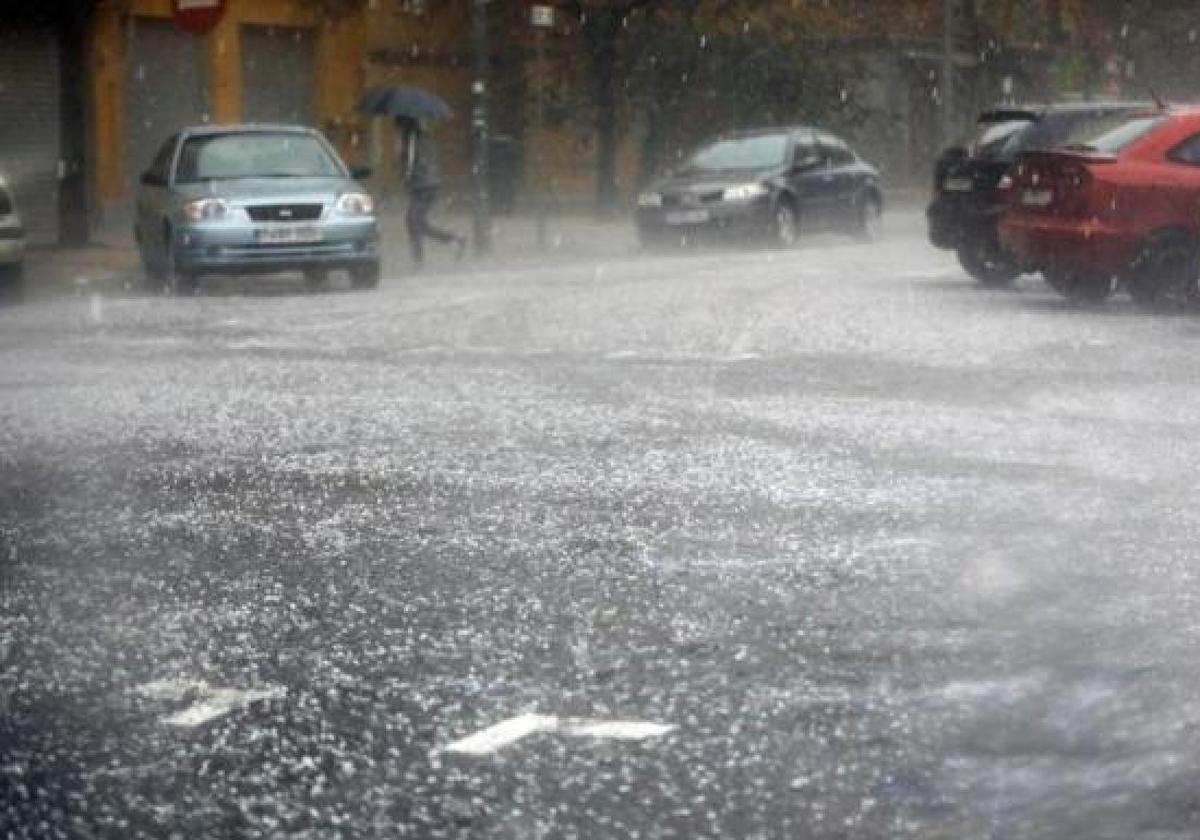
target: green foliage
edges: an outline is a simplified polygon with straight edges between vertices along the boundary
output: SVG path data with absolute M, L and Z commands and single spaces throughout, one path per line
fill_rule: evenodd
M 771 21 L 773 25 L 755 24 L 742 16 L 729 15 L 705 26 L 694 16 L 678 10 L 668 26 L 662 18 L 669 1 L 656 9 L 657 15 L 645 15 L 629 33 L 632 48 L 627 52 L 627 95 L 631 114 L 644 126 L 644 162 L 647 175 L 700 141 L 723 131 L 756 126 L 812 123 L 845 131 L 861 124 L 867 115 L 856 93 L 864 72 L 861 63 L 840 53 L 832 42 L 806 39 L 798 26 Z M 695 8 L 690 0 L 679 0 L 685 7 Z

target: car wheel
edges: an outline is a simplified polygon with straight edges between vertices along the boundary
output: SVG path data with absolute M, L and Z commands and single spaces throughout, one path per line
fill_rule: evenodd
M 381 266 L 379 262 L 374 262 L 353 267 L 350 271 L 350 275 L 352 286 L 357 289 L 375 288 L 380 284 L 381 278 Z
M 1125 281 L 1126 288 L 1134 302 L 1145 307 L 1177 310 L 1193 306 L 1200 300 L 1200 268 L 1197 261 L 1197 248 L 1190 238 L 1182 234 L 1171 234 L 1156 238 L 1148 245 Z
M 304 270 L 303 275 L 306 288 L 312 291 L 318 290 L 322 288 L 326 285 L 328 278 L 328 272 L 325 268 L 311 267 Z
M 23 297 L 24 289 L 24 269 L 22 263 L 0 265 L 0 300 L 18 301 Z
M 1115 285 L 1113 277 L 1102 272 L 1083 270 L 1047 269 L 1043 273 L 1046 282 L 1061 295 L 1069 300 L 1081 303 L 1098 303 L 1107 299 L 1111 294 Z
M 792 248 L 799 240 L 799 219 L 794 205 L 790 200 L 781 199 L 775 206 L 771 219 L 770 238 L 773 245 L 779 248 Z
M 169 230 L 165 235 L 165 239 L 163 251 L 162 282 L 166 292 L 175 295 L 184 295 L 195 294 L 199 289 L 197 275 L 181 268 L 178 258 L 175 252 L 173 236 Z
M 865 242 L 870 242 L 878 240 L 882 233 L 883 220 L 882 215 L 882 203 L 878 197 L 868 193 L 859 201 L 858 214 L 853 233 L 856 239 Z
M 647 252 L 663 251 L 673 247 L 679 247 L 681 243 L 680 237 L 671 235 L 667 233 L 647 230 L 638 230 L 638 242 L 640 250 Z
M 139 237 L 137 241 L 137 247 L 142 270 L 142 288 L 149 290 L 161 290 L 165 281 L 165 273 L 160 264 L 155 262 L 144 241 Z
M 961 267 L 973 278 L 984 286 L 993 287 L 1010 285 L 1020 274 L 1020 269 L 1012 258 L 1004 252 L 993 239 L 970 239 L 957 248 L 956 254 Z

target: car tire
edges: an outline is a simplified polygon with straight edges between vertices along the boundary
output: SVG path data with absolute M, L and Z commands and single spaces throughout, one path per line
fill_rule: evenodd
M 988 287 L 999 287 L 1011 285 L 1021 273 L 1019 267 L 1011 257 L 1004 253 L 997 242 L 984 239 L 971 239 L 959 245 L 956 252 L 959 263 L 963 270 L 982 285 Z
M 328 279 L 328 273 L 327 269 L 319 267 L 310 267 L 303 270 L 303 275 L 305 286 L 309 291 L 318 291 L 326 286 Z
M 1097 271 L 1056 269 L 1048 269 L 1043 272 L 1044 279 L 1050 287 L 1067 299 L 1079 303 L 1099 303 L 1104 301 L 1111 295 L 1115 284 L 1112 276 Z
M 681 243 L 681 237 L 673 236 L 665 232 L 645 230 L 638 230 L 638 241 L 639 249 L 644 252 L 658 252 L 680 247 Z
M 775 205 L 771 213 L 770 226 L 768 233 L 771 244 L 776 248 L 787 249 L 795 246 L 798 242 L 800 229 L 798 214 L 794 202 L 786 198 L 781 198 Z
M 381 279 L 381 266 L 379 262 L 373 262 L 355 266 L 349 272 L 352 285 L 354 289 L 371 289 L 379 286 Z
M 1179 310 L 1194 307 L 1200 299 L 1200 266 L 1195 242 L 1184 233 L 1171 233 L 1154 237 L 1144 250 L 1125 280 L 1125 287 L 1134 302 L 1143 307 L 1164 310 Z
M 182 269 L 174 249 L 173 237 L 168 229 L 165 235 L 161 281 L 166 292 L 173 295 L 189 295 L 196 294 L 199 290 L 198 278 L 196 274 Z
M 22 300 L 24 293 L 24 268 L 22 263 L 0 265 L 0 301 L 9 301 L 16 302 Z
M 878 240 L 882 233 L 882 202 L 878 196 L 868 193 L 863 196 L 858 203 L 857 217 L 852 235 L 861 242 L 872 242 Z

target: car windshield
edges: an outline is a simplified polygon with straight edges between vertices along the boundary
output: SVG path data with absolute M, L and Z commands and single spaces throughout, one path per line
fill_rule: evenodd
M 7 215 L 13 213 L 14 210 L 13 203 L 6 189 L 0 188 L 0 215 Z
M 211 180 L 241 179 L 263 177 L 334 177 L 342 174 L 339 166 L 321 142 L 311 134 L 296 132 L 253 132 L 192 136 L 185 141 L 180 153 L 175 182 L 184 183 Z
M 1128 121 L 1132 112 L 1130 108 L 1120 109 L 1108 109 L 1052 111 L 1026 128 L 1010 137 L 1003 150 L 1003 157 L 1010 158 L 1021 152 L 1039 150 L 1046 150 L 1081 144 L 1092 138 Z
M 983 121 L 978 124 L 975 134 L 969 139 L 966 145 L 971 157 L 984 160 L 1002 158 L 1007 144 L 1017 132 L 1027 128 L 1031 125 L 1031 119 L 1007 119 L 998 121 Z
M 788 136 L 784 134 L 770 134 L 726 139 L 715 142 L 700 149 L 688 160 L 685 169 L 706 171 L 759 170 L 780 166 L 785 162 L 788 145 Z
M 1120 119 L 1111 120 L 1104 124 L 1087 126 L 1089 130 L 1078 132 L 1064 144 L 1065 147 L 1111 154 L 1117 154 L 1138 140 L 1155 130 L 1166 119 L 1165 115 L 1142 115 L 1131 118 L 1127 115 L 1122 115 Z

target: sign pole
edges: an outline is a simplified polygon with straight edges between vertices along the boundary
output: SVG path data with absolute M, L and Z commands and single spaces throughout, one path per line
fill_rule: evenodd
M 545 132 L 545 89 L 547 78 L 545 62 L 545 30 L 554 26 L 554 6 L 536 5 L 531 8 L 531 22 L 535 29 L 535 64 L 537 80 L 536 94 L 535 129 L 539 143 L 544 142 Z M 545 185 L 539 185 L 536 201 L 536 235 L 538 248 L 544 250 L 546 245 L 546 230 L 547 198 Z
M 491 252 L 491 239 L 490 200 L 488 183 L 489 175 L 489 151 L 488 102 L 490 74 L 490 60 L 487 19 L 489 0 L 475 0 L 473 10 L 474 80 L 472 84 L 472 139 L 474 191 L 473 235 L 475 252 L 481 255 Z

